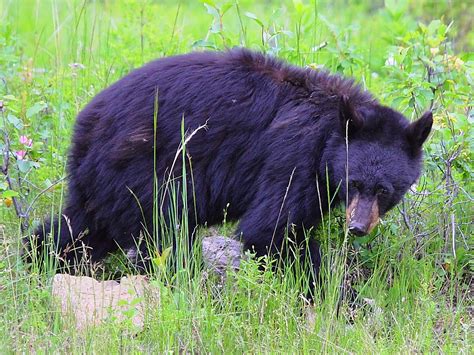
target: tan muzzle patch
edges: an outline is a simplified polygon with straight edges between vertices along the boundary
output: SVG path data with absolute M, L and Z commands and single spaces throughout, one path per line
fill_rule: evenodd
M 376 227 L 379 222 L 380 218 L 379 211 L 378 203 L 377 199 L 375 199 L 372 204 L 370 216 L 369 220 L 370 222 L 368 229 L 368 233 L 369 233 Z
M 362 199 L 359 194 L 356 194 L 346 209 L 346 220 L 350 230 L 352 228 L 358 230 L 360 235 L 370 233 L 373 229 L 379 222 L 379 209 L 378 205 L 377 198 L 370 199 L 362 197 Z

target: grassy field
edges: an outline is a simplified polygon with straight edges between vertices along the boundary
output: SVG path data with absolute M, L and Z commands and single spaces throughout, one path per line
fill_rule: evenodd
M 468 1 L 399 0 L 373 1 L 213 1 L 0 0 L 0 150 L 2 157 L 0 191 L 0 352 L 86 352 L 109 353 L 137 352 L 292 353 L 413 353 L 418 352 L 473 353 L 473 296 L 474 145 L 473 122 L 474 53 L 473 10 Z M 199 268 L 169 283 L 160 273 L 149 276 L 160 290 L 160 302 L 147 304 L 144 328 L 136 332 L 129 316 L 81 331 L 60 314 L 57 303 L 51 296 L 51 269 L 41 272 L 26 268 L 20 258 L 22 237 L 46 215 L 58 215 L 67 189 L 64 181 L 66 157 L 75 116 L 94 95 L 130 71 L 152 59 L 195 50 L 211 50 L 243 46 L 276 55 L 300 66 L 324 69 L 353 77 L 382 101 L 413 119 L 431 106 L 435 119 L 434 131 L 426 148 L 425 172 L 418 184 L 370 236 L 355 240 L 346 238 L 342 211 L 332 211 L 318 230 L 310 232 L 324 244 L 323 285 L 327 297 L 316 299 L 311 322 L 301 296 L 304 292 L 285 272 L 260 271 L 255 259 L 244 262 L 239 272 L 231 274 L 225 285 L 207 279 Z M 120 263 L 110 259 L 96 277 L 105 278 L 128 272 Z M 358 293 L 357 308 L 340 299 L 343 284 L 350 284 Z M 234 226 L 223 222 L 218 231 L 230 235 Z

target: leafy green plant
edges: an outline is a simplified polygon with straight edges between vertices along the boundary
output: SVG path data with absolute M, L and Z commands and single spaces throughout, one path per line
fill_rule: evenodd
M 473 98 L 472 89 L 474 82 L 474 61 L 464 61 L 453 53 L 453 46 L 450 35 L 452 25 L 445 25 L 439 20 L 434 20 L 429 25 L 419 24 L 417 29 L 397 38 L 397 45 L 391 48 L 386 61 L 387 81 L 392 90 L 387 92 L 386 99 L 391 100 L 393 106 L 400 108 L 411 116 L 419 116 L 424 109 L 433 109 L 435 118 L 434 133 L 428 148 L 426 167 L 432 179 L 427 188 L 437 195 L 436 199 L 444 202 L 437 209 L 442 220 L 436 220 L 439 229 L 445 243 L 445 252 L 456 258 L 457 250 L 464 256 L 466 252 L 466 241 L 463 236 L 465 230 L 469 235 L 470 228 L 465 224 L 469 218 L 469 211 L 466 215 L 459 201 L 472 198 L 468 191 L 472 190 L 474 177 L 472 168 L 474 141 L 472 128 L 473 118 Z

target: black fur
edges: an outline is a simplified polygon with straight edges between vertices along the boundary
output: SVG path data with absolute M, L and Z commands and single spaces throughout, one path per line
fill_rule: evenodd
M 412 127 L 401 114 L 381 105 L 368 93 L 362 90 L 349 79 L 319 71 L 291 66 L 279 60 L 243 49 L 235 49 L 227 52 L 194 53 L 157 60 L 134 71 L 96 96 L 77 117 L 68 166 L 69 189 L 67 202 L 63 214 L 70 219 L 71 235 L 68 224 L 62 221 L 60 231 L 56 221 L 54 236 L 61 251 L 82 231 L 88 230 L 81 240 L 91 248 L 92 260 L 98 260 L 114 249 L 132 247 L 144 226 L 151 230 L 153 203 L 153 154 L 156 147 L 156 174 L 161 183 L 168 177 L 177 150 L 181 141 L 181 123 L 183 118 L 188 133 L 205 124 L 187 143 L 187 152 L 191 158 L 194 186 L 189 185 L 188 191 L 195 190 L 197 216 L 190 212 L 190 232 L 198 224 L 214 224 L 222 222 L 227 205 L 227 219 L 240 220 L 238 231 L 242 236 L 246 248 L 254 249 L 259 255 L 277 251 L 284 241 L 285 229 L 290 226 L 298 241 L 303 243 L 302 229 L 317 225 L 328 206 L 326 186 L 330 187 L 332 195 L 338 192 L 333 204 L 346 201 L 346 172 L 345 129 L 349 129 L 349 179 L 362 182 L 368 193 L 382 184 L 390 191 L 379 200 L 381 215 L 395 205 L 420 174 L 422 141 L 426 138 L 429 121 Z M 315 241 L 310 241 L 309 249 L 316 271 L 319 266 L 319 249 Z M 157 139 L 154 147 L 154 114 L 158 96 Z M 50 226 L 35 231 L 41 245 Z M 182 166 L 180 158 L 174 168 L 174 176 L 180 176 Z M 145 214 L 145 224 L 135 198 L 130 191 L 136 195 Z M 191 192 L 189 206 L 194 204 Z

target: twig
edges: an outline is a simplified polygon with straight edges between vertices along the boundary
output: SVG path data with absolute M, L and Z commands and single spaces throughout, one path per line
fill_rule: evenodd
M 404 223 L 408 229 L 409 230 L 413 233 L 413 228 L 410 222 L 406 212 L 405 209 L 405 199 L 403 199 L 402 202 L 401 206 L 402 207 L 398 206 L 398 210 L 401 215 L 402 215 Z
M 42 190 L 35 196 L 22 217 L 27 218 L 29 217 L 29 213 L 35 203 L 40 196 L 41 196 L 49 190 L 54 186 L 58 184 L 66 179 L 65 175 L 64 177 L 63 177 L 52 183 L 47 187 Z
M 9 174 L 10 160 L 10 139 L 8 134 L 6 130 L 2 130 L 5 144 L 4 151 L 4 159 L 1 170 L 4 175 L 7 182 L 8 187 L 10 190 L 14 190 L 13 184 Z M 12 199 L 16 214 L 21 220 L 23 215 L 22 210 L 22 205 L 20 201 L 14 196 L 12 196 Z M 23 219 L 20 225 L 22 233 L 28 228 L 28 220 Z M 6 127 L 6 121 L 3 106 L 3 102 L 2 101 L 0 107 L 0 111 L 2 114 L 2 118 L 4 122 L 4 127 Z

